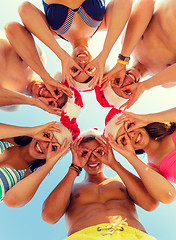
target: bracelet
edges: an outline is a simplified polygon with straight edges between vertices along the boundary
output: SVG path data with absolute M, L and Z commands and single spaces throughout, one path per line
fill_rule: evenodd
M 77 172 L 77 176 L 79 176 L 82 170 L 82 168 L 72 163 L 70 167 L 68 168 L 71 169 Z
M 130 64 L 128 63 L 130 62 L 126 62 L 122 60 L 118 59 L 117 62 L 118 63 L 126 65 Z
M 118 59 L 119 59 L 125 62 L 129 62 L 130 61 L 130 57 L 122 56 L 124 55 L 120 54 L 118 55 Z

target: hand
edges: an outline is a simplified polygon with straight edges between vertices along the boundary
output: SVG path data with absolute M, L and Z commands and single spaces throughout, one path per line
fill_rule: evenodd
M 119 107 L 121 108 L 119 109 L 124 108 L 124 110 L 129 109 L 138 99 L 142 94 L 144 92 L 145 88 L 144 89 L 143 84 L 142 82 L 140 83 L 135 83 L 124 87 L 120 90 L 127 96 L 129 96 L 126 98 L 130 98 L 129 100 L 122 105 Z M 130 93 L 128 92 L 132 93 L 127 95 L 127 93 Z M 126 95 L 125 93 L 126 91 Z
M 80 150 L 79 146 L 82 139 L 83 138 L 78 138 L 72 143 L 71 144 L 71 150 L 73 158 L 72 163 L 82 168 L 85 166 L 91 154 L 91 151 L 90 150 L 86 148 L 81 148 Z
M 95 137 L 95 138 L 101 145 L 100 147 L 95 150 L 97 151 L 94 151 L 94 155 L 98 158 L 106 165 L 112 168 L 114 164 L 116 161 L 116 160 L 113 153 L 112 149 L 107 138 L 106 138 L 102 135 L 103 140 L 99 139 L 101 138 Z
M 65 139 L 62 145 L 61 145 L 57 143 L 50 143 L 48 147 L 46 158 L 46 162 L 49 162 L 54 164 L 62 157 L 65 152 L 69 149 L 71 142 L 67 143 L 67 139 Z
M 60 116 L 61 114 L 60 112 L 63 110 L 59 108 L 57 108 L 57 102 L 56 104 L 57 99 L 53 98 L 49 98 L 39 97 L 37 98 L 35 98 L 35 103 L 32 105 L 34 105 L 41 108 L 42 109 L 52 114 L 55 114 Z
M 71 84 L 74 88 L 75 87 L 75 83 L 73 79 L 73 76 L 74 78 L 76 72 L 75 71 L 75 70 L 79 70 L 81 72 L 84 70 L 76 63 L 72 57 L 65 52 L 65 56 L 63 60 L 61 60 L 62 66 L 62 80 L 64 83 L 66 80 L 70 88 Z
M 135 155 L 136 157 L 136 155 L 135 151 L 127 134 L 127 133 L 124 135 L 119 137 L 117 141 L 117 143 L 114 139 L 110 133 L 108 136 L 109 144 L 110 144 L 112 148 L 118 152 L 123 156 L 128 159 L 129 158 Z
M 51 142 L 53 137 L 53 133 L 51 132 L 55 131 L 59 133 L 61 132 L 59 128 L 59 126 L 55 120 L 54 122 L 50 122 L 46 124 L 39 126 L 28 128 L 30 129 L 30 133 L 27 135 L 29 136 L 39 140 L 44 141 Z
M 56 90 L 59 91 L 63 91 L 67 96 L 71 98 L 73 94 L 70 88 L 67 87 L 59 82 L 57 82 L 57 81 L 53 79 L 49 81 L 49 83 L 45 81 L 45 85 L 47 89 L 51 94 L 54 98 L 57 98 Z
M 118 121 L 116 123 L 117 125 L 122 123 L 125 122 L 125 130 L 128 132 L 135 130 L 135 129 L 143 127 L 150 123 L 151 123 L 152 120 L 150 120 L 149 115 L 146 114 L 144 115 L 135 114 L 130 112 L 124 111 L 121 112 L 123 113 L 119 118 L 118 116 Z
M 103 73 L 104 75 L 105 59 L 104 61 L 99 54 L 96 58 L 86 65 L 85 69 L 83 70 L 86 71 L 88 75 L 93 76 L 93 79 L 90 81 L 89 86 L 90 88 L 91 86 L 93 90 L 99 81 L 99 85 L 100 87 L 102 83 Z M 93 71 L 90 71 L 91 70 Z
M 123 83 L 125 77 L 126 71 L 126 66 L 122 64 L 118 63 L 103 77 L 102 85 L 103 83 L 102 90 L 107 86 L 107 83 L 105 83 L 113 80 L 118 79 L 119 79 L 119 83 L 118 86 L 120 87 Z

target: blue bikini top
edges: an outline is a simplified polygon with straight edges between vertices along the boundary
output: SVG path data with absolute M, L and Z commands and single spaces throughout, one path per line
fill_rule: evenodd
M 76 9 L 72 9 L 64 5 L 60 4 L 48 4 L 46 3 L 42 0 L 43 2 L 44 9 L 46 16 L 48 22 L 51 27 L 58 35 L 62 35 L 68 31 L 72 24 L 74 15 L 77 12 L 83 21 L 90 27 L 94 28 L 98 28 L 102 21 L 105 13 L 105 0 L 85 0 L 80 7 Z

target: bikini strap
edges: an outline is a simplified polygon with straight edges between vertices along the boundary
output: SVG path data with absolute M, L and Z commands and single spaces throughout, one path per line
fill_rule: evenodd
M 159 170 L 159 167 L 154 164 L 149 162 L 150 163 L 146 163 L 150 166 L 156 168 Z

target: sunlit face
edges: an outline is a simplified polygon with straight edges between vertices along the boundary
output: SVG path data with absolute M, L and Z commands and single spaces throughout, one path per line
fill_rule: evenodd
M 29 144 L 29 154 L 31 158 L 36 159 L 45 159 L 46 157 L 49 145 L 50 142 L 44 141 L 33 139 L 32 140 Z M 54 151 L 55 148 L 54 143 L 58 143 L 57 139 L 54 136 L 52 139 L 53 146 L 52 147 Z
M 132 131 L 130 131 L 130 127 L 132 123 L 129 123 L 127 122 L 123 124 L 119 129 L 116 138 L 116 142 L 121 136 L 123 137 L 127 132 L 129 139 L 130 137 L 131 143 L 132 145 L 135 150 L 144 149 L 148 146 L 150 139 L 150 138 L 147 132 L 144 128 L 139 128 Z M 125 138 L 122 138 L 121 141 L 124 145 L 126 142 Z
M 83 46 L 79 46 L 75 48 L 72 53 L 72 57 L 79 66 L 84 70 L 86 66 L 92 59 L 92 57 L 87 47 Z M 80 72 L 77 68 L 73 69 L 75 73 L 74 79 L 78 82 L 82 83 L 87 82 L 88 82 L 93 78 L 90 76 L 91 69 L 89 69 L 90 71 L 84 71 Z
M 32 95 L 35 97 L 41 97 L 48 98 L 52 98 L 52 96 L 50 92 L 48 90 L 44 84 L 39 82 L 38 84 L 37 82 L 33 84 L 31 88 Z M 63 92 L 56 89 L 55 92 L 57 96 L 57 101 L 50 101 L 48 104 L 52 106 L 59 107 L 57 108 L 62 108 L 65 104 L 66 100 L 65 99 L 67 98 Z
M 101 161 L 101 159 L 96 157 L 94 154 L 96 152 L 98 152 L 101 156 L 103 153 L 103 148 L 101 144 L 97 141 L 95 140 L 91 140 L 91 141 L 83 143 L 80 145 L 80 149 L 86 148 L 87 150 L 88 148 L 90 152 L 91 150 L 91 154 L 84 168 L 87 173 L 91 175 L 96 175 L 101 172 L 102 172 L 104 165 Z M 84 150 L 82 154 L 82 157 L 86 157 L 88 151 Z
M 128 98 L 129 97 L 124 97 L 124 95 L 122 95 L 121 89 L 126 86 L 129 85 L 133 84 L 134 82 L 134 80 L 128 75 L 126 75 L 123 83 L 119 88 L 118 83 L 119 85 L 119 79 L 114 79 L 116 80 L 111 81 L 111 86 L 114 92 L 119 96 L 124 98 Z

